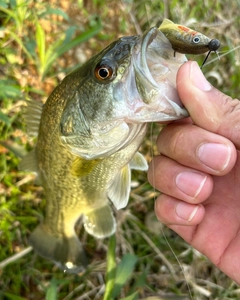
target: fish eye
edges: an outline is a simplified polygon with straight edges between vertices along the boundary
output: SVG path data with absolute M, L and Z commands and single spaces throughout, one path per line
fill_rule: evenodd
M 113 74 L 113 70 L 110 66 L 106 65 L 99 65 L 95 68 L 94 73 L 97 79 L 101 81 L 111 78 Z
M 200 41 L 200 37 L 197 36 L 193 38 L 193 42 L 196 44 L 198 44 Z

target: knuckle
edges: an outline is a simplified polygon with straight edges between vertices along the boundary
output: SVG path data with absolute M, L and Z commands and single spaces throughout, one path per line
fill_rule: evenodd
M 230 96 L 222 95 L 223 99 L 222 98 L 223 107 L 223 113 L 226 115 L 232 114 L 231 115 L 236 113 L 239 114 L 240 110 L 240 101 L 237 99 L 232 99 Z

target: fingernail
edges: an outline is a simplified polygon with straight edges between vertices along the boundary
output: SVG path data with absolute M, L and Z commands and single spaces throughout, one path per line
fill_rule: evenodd
M 179 202 L 176 207 L 175 209 L 176 213 L 177 214 L 179 218 L 186 220 L 190 222 L 193 219 L 197 212 L 199 208 L 199 205 L 192 205 L 188 203 L 183 202 Z
M 191 65 L 190 74 L 190 78 L 194 84 L 197 88 L 203 91 L 208 91 L 212 89 L 212 88 L 211 84 L 207 81 L 197 63 L 198 62 L 192 62 Z
M 179 174 L 176 177 L 175 181 L 178 188 L 184 193 L 193 198 L 196 198 L 202 189 L 207 178 L 206 174 L 205 176 L 201 174 L 194 172 L 183 172 Z
M 230 160 L 231 154 L 231 150 L 229 146 L 223 144 L 211 143 L 205 143 L 207 144 L 203 144 L 198 148 L 197 152 L 198 158 L 199 156 L 200 161 L 208 167 L 216 171 L 223 171 L 228 165 Z

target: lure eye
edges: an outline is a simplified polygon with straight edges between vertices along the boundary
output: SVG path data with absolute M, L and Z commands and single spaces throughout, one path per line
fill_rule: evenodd
M 94 73 L 97 79 L 101 81 L 111 78 L 113 74 L 113 70 L 110 66 L 106 65 L 98 65 L 95 69 Z
M 217 51 L 220 46 L 220 41 L 216 39 L 213 39 L 209 42 L 208 47 L 210 51 Z
M 193 42 L 196 44 L 198 44 L 200 41 L 200 37 L 197 36 L 193 38 Z

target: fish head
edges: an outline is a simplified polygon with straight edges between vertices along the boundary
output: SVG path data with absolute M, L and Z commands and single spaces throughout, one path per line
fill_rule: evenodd
M 153 27 L 142 35 L 132 50 L 131 72 L 128 73 L 125 80 L 125 87 L 120 87 L 121 83 L 118 86 L 119 90 L 114 95 L 118 95 L 124 90 L 128 90 L 128 95 L 124 96 L 126 97 L 129 110 L 128 119 L 132 121 L 145 122 L 163 122 L 180 119 L 188 116 L 188 113 L 182 104 L 177 92 L 176 85 L 176 77 L 179 67 L 187 60 L 184 54 L 174 53 L 172 46 L 169 41 L 161 31 L 157 28 Z
M 147 122 L 163 122 L 180 119 L 188 116 L 188 112 L 183 106 L 176 90 L 176 75 L 179 68 L 186 60 L 185 55 L 178 53 L 174 54 L 171 44 L 165 36 L 159 29 L 154 27 L 140 36 L 123 37 L 113 43 L 74 72 L 67 76 L 66 80 L 72 88 L 72 96 L 67 100 L 62 115 L 61 122 L 62 142 L 71 146 L 72 152 L 87 159 L 96 158 L 113 153 L 132 142 L 135 137 L 141 133 L 139 127 L 143 128 L 143 124 Z

